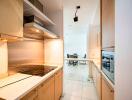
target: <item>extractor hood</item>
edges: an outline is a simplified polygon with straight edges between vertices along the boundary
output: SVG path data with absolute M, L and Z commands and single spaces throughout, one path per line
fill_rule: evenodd
M 45 38 L 58 38 L 58 37 L 55 33 L 51 32 L 38 24 L 34 22 L 30 22 L 32 23 L 28 23 L 24 24 L 24 37 L 35 39 L 38 39 L 43 40 Z

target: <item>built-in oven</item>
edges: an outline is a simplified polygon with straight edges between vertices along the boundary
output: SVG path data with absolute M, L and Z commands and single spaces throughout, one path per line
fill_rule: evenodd
M 102 50 L 102 70 L 106 76 L 110 79 L 113 84 L 114 84 L 114 74 L 115 70 L 113 69 L 115 69 L 114 62 L 114 51 L 112 50 Z

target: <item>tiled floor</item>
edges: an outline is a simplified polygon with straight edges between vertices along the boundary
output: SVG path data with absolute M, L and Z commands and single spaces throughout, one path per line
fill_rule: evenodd
M 69 66 L 66 64 L 65 63 L 64 70 L 64 76 L 63 97 L 62 96 L 61 100 L 97 100 L 97 96 L 96 93 L 95 88 L 92 81 L 88 81 L 88 65 L 83 65 L 73 66 Z

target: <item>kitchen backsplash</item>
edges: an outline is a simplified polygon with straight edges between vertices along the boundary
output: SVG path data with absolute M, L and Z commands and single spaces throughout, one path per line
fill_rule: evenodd
M 23 40 L 25 41 L 20 41 L 8 43 L 8 49 L 9 63 L 9 68 L 10 66 L 10 65 L 14 65 L 27 64 L 43 64 L 44 62 L 44 42 L 39 40 Z
M 64 58 L 63 55 L 63 50 L 64 52 L 63 47 L 63 40 L 59 39 L 45 39 L 44 44 L 45 48 L 44 53 L 45 51 L 44 55 L 45 53 L 45 61 L 44 59 L 45 63 L 45 64 L 52 65 L 58 65 L 63 66 L 63 61 L 64 63 L 63 58 Z

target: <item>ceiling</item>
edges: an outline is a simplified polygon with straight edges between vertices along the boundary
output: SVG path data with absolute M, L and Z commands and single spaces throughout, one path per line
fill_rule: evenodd
M 53 12 L 64 9 L 64 29 L 65 33 L 69 33 L 69 31 L 71 31 L 70 34 L 71 32 L 74 33 L 84 33 L 88 32 L 88 28 L 92 21 L 96 10 L 97 6 L 99 2 L 99 0 L 39 0 L 44 6 L 46 9 L 46 11 L 52 12 L 53 10 Z M 81 8 L 78 11 L 77 15 L 79 19 L 79 21 L 75 23 L 73 20 L 74 16 L 75 16 L 75 12 L 77 4 L 78 6 L 79 4 Z M 47 12 L 46 12 L 44 13 L 49 13 Z
M 66 34 L 70 33 L 68 34 L 74 33 L 78 34 L 79 33 L 87 33 L 88 31 L 89 23 L 90 25 L 92 21 L 95 13 L 96 11 L 97 6 L 99 2 L 99 0 L 62 0 L 64 1 L 63 5 L 64 3 L 64 28 L 65 34 Z M 78 22 L 74 22 L 73 19 L 75 15 L 76 6 L 78 6 L 79 4 L 81 8 L 78 11 L 77 15 L 79 19 L 79 21 Z

